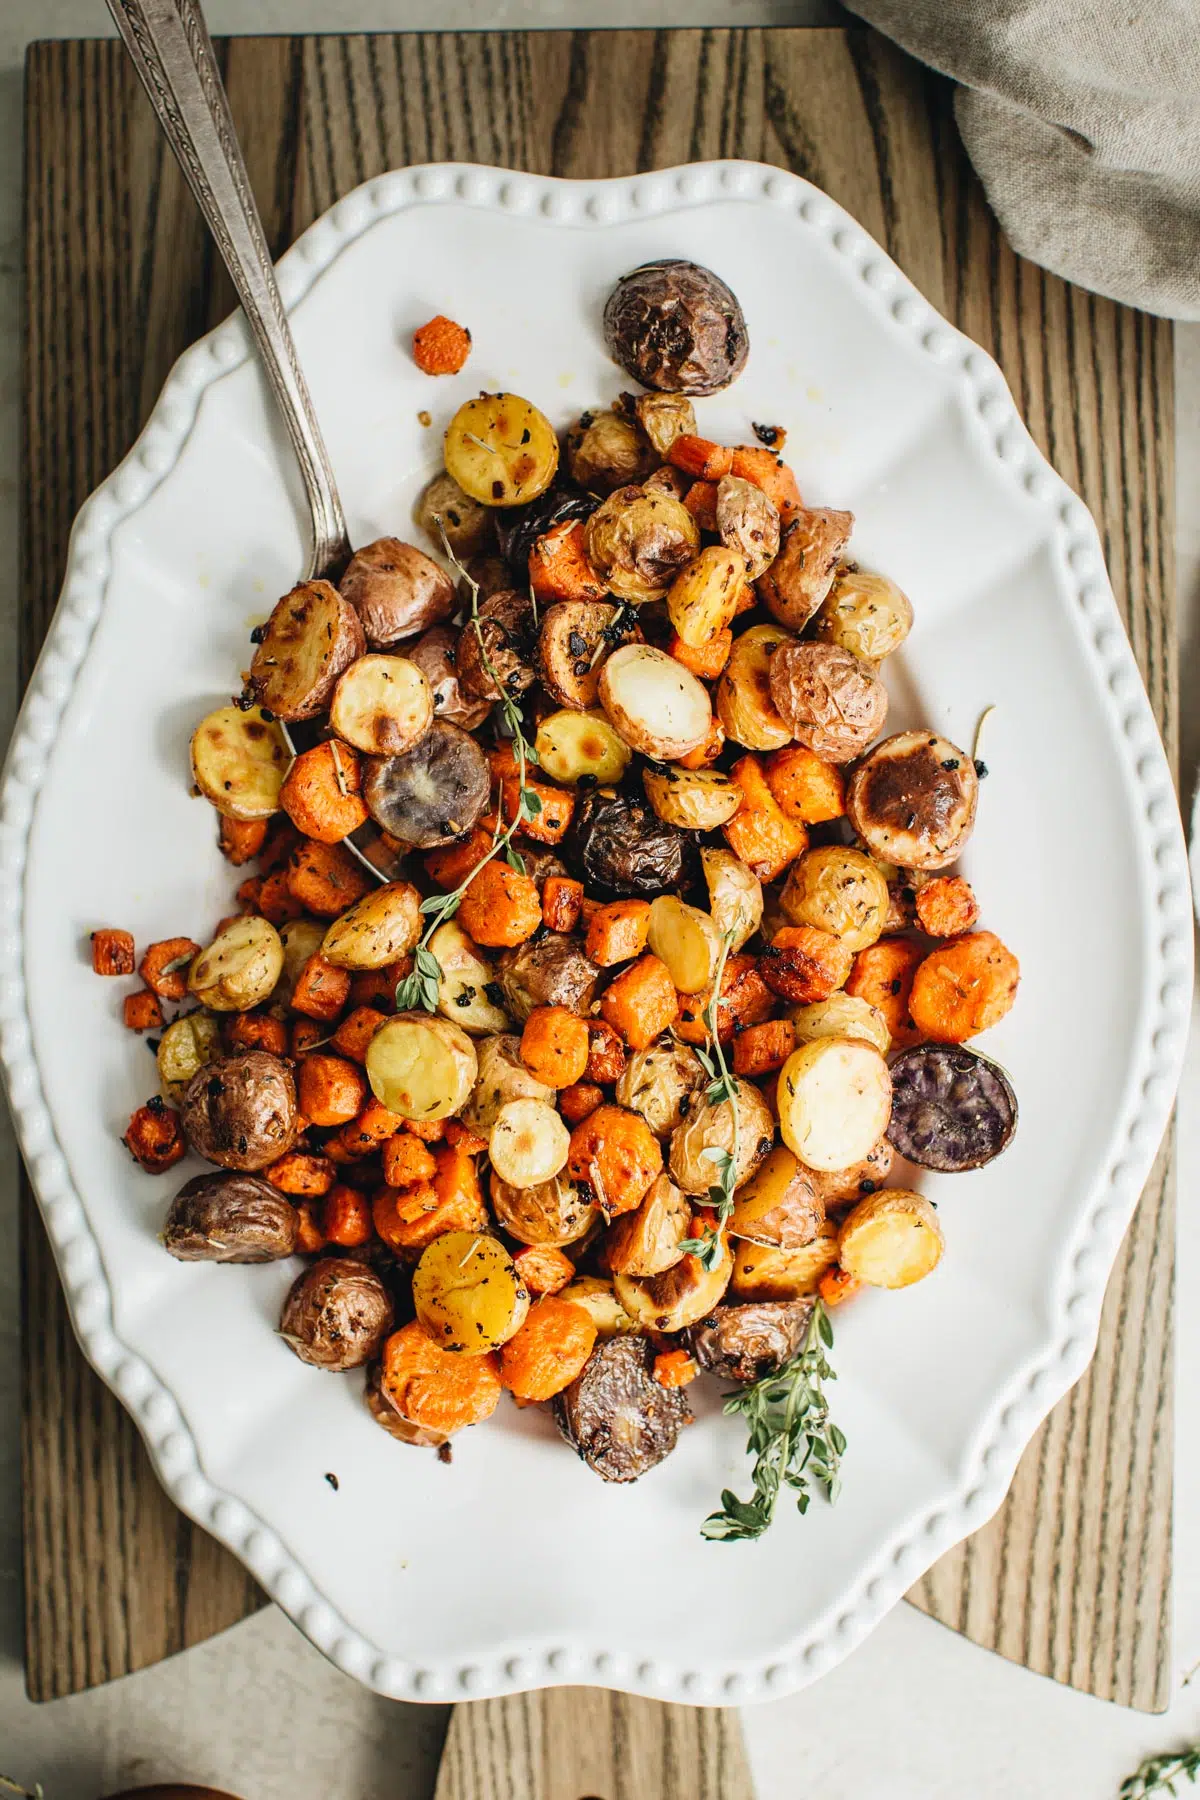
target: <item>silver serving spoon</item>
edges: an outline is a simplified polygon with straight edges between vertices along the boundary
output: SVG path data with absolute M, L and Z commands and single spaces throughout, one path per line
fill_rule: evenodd
M 351 549 L 335 480 L 287 319 L 210 37 L 198 0 L 108 0 L 108 5 L 168 141 L 180 165 L 230 275 L 299 462 L 310 513 L 311 541 L 303 578 L 337 581 L 350 557 Z M 377 877 L 389 880 L 398 871 L 396 859 L 370 823 L 345 840 Z M 294 752 L 298 732 L 282 726 Z

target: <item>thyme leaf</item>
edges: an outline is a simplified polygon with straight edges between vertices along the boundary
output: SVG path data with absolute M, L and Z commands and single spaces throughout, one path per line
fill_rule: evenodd
M 1177 1793 L 1176 1782 L 1185 1779 L 1194 1785 L 1200 1778 L 1200 1743 L 1180 1751 L 1147 1758 L 1136 1771 L 1123 1781 L 1119 1790 L 1118 1800 L 1144 1800 L 1147 1796 Z

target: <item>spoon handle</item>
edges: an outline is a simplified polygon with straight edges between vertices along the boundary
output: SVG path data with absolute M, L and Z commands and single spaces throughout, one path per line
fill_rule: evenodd
M 164 131 L 230 273 L 299 461 L 313 523 L 309 575 L 339 574 L 350 553 L 344 517 L 333 474 L 288 323 L 214 52 L 198 0 L 108 0 L 108 5 Z

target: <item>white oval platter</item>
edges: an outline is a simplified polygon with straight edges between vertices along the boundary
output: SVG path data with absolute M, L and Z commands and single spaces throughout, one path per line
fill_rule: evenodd
M 156 1240 L 173 1182 L 137 1171 L 118 1141 L 130 1110 L 156 1088 L 151 1054 L 119 1025 L 119 986 L 91 975 L 86 936 L 99 924 L 206 939 L 238 880 L 216 852 L 214 815 L 189 793 L 187 742 L 195 721 L 237 687 L 251 628 L 297 575 L 305 542 L 298 479 L 237 316 L 181 357 L 136 445 L 77 517 L 61 601 L 26 698 L 6 767 L 0 840 L 0 1045 L 14 1114 L 85 1353 L 133 1414 L 172 1499 L 235 1552 L 320 1649 L 385 1695 L 432 1700 L 586 1682 L 687 1702 L 743 1702 L 800 1688 L 852 1650 L 938 1555 L 994 1512 L 1034 1428 L 1091 1357 L 1108 1273 L 1170 1113 L 1189 1011 L 1191 939 L 1186 861 L 1171 776 L 1109 586 L 1094 521 L 1034 447 L 994 361 L 944 322 L 858 224 L 809 183 L 755 164 L 717 163 L 591 185 L 450 165 L 386 174 L 345 197 L 284 256 L 279 278 L 357 542 L 409 530 L 412 500 L 438 463 L 442 425 L 480 387 L 523 391 L 561 424 L 625 386 L 599 335 L 602 302 L 618 274 L 663 254 L 696 258 L 729 279 L 747 312 L 753 350 L 744 376 L 699 411 L 713 437 L 744 441 L 754 420 L 783 424 L 804 495 L 855 511 L 854 554 L 895 576 L 915 601 L 916 629 L 888 672 L 895 724 L 926 722 L 970 749 L 979 716 L 992 705 L 979 824 L 963 865 L 1024 971 L 1018 1006 L 980 1045 L 1009 1067 L 1023 1111 L 1014 1146 L 983 1172 L 923 1182 L 940 1207 L 948 1248 L 937 1276 L 905 1294 L 869 1293 L 838 1317 L 833 1408 L 849 1439 L 840 1503 L 782 1516 L 757 1545 L 705 1543 L 697 1529 L 726 1484 L 747 1491 L 743 1431 L 711 1395 L 674 1456 L 630 1489 L 606 1487 L 567 1451 L 541 1413 L 511 1409 L 456 1442 L 452 1467 L 392 1443 L 363 1410 L 360 1380 L 305 1369 L 273 1333 L 291 1265 L 237 1269 L 173 1263 Z M 431 382 L 410 362 L 410 330 L 439 310 L 470 324 L 475 350 L 461 376 Z

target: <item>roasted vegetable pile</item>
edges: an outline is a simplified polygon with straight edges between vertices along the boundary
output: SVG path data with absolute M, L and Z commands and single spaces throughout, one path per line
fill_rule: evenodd
M 94 933 L 97 972 L 142 979 L 124 1003 L 130 1028 L 154 1033 L 161 1091 L 134 1115 L 124 1141 L 144 1168 L 160 1173 L 192 1149 L 213 1165 L 171 1203 L 163 1243 L 179 1259 L 247 1263 L 303 1255 L 279 1328 L 296 1355 L 320 1370 L 365 1369 L 369 1413 L 400 1443 L 438 1447 L 495 1411 L 506 1388 L 519 1404 L 551 1404 L 564 1437 L 606 1481 L 632 1481 L 669 1452 L 691 1415 L 684 1388 L 701 1370 L 764 1390 L 750 1405 L 765 1492 L 803 1485 L 770 1460 L 790 1369 L 818 1409 L 824 1313 L 865 1287 L 903 1288 L 935 1271 L 944 1235 L 930 1201 L 892 1179 L 893 1153 L 937 1171 L 975 1169 L 1005 1149 L 1017 1122 L 1008 1078 L 968 1043 L 1006 1015 L 1018 989 L 1017 959 L 979 920 L 970 884 L 952 869 L 975 824 L 982 767 L 934 731 L 886 732 L 884 662 L 909 635 L 914 609 L 894 582 L 853 563 L 851 514 L 804 502 L 775 425 L 740 446 L 706 439 L 690 398 L 727 384 L 745 364 L 749 334 L 729 289 L 693 264 L 653 264 L 619 282 L 605 316 L 614 355 L 647 386 L 558 430 L 529 399 L 486 393 L 462 404 L 445 429 L 445 460 L 416 509 L 423 544 L 383 537 L 357 551 L 339 584 L 302 582 L 256 631 L 244 693 L 199 723 L 192 744 L 193 782 L 220 814 L 219 846 L 232 864 L 252 866 L 208 947 L 177 937 L 138 953 L 126 932 Z M 380 885 L 347 844 L 366 827 L 400 872 Z M 728 1497 L 717 1535 L 752 1535 L 769 1514 Z M 810 1471 L 832 1488 L 841 1435 L 829 1425 Z

